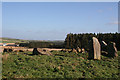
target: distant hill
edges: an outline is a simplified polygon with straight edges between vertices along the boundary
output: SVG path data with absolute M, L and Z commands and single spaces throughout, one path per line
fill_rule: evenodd
M 25 43 L 30 41 L 28 40 L 16 39 L 12 38 L 0 38 L 0 43 Z
M 20 39 L 10 38 L 2 37 L 4 38 L 0 38 L 0 43 L 22 43 L 35 42 L 56 42 L 54 43 L 64 42 L 64 40 L 26 40 Z

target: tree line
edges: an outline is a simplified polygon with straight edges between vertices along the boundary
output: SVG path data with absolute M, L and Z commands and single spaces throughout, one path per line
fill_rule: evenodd
M 22 47 L 35 48 L 64 48 L 64 42 L 58 41 L 31 41 L 28 43 L 20 43 L 19 47 L 20 46 Z
M 64 47 L 70 49 L 75 48 L 76 50 L 77 47 L 82 48 L 86 48 L 84 49 L 89 50 L 89 41 L 90 41 L 92 37 L 94 37 L 98 38 L 98 39 L 101 43 L 101 41 L 105 41 L 108 45 L 109 42 L 115 42 L 116 44 L 117 49 L 120 50 L 120 33 L 97 33 L 99 34 L 92 33 L 88 33 L 76 34 L 70 33 L 69 35 L 68 33 L 64 43 Z
M 115 42 L 116 44 L 117 49 L 120 50 L 120 33 L 97 33 L 99 34 L 91 33 L 86 33 L 76 34 L 70 33 L 68 34 L 67 35 L 65 41 L 61 42 L 62 41 L 31 41 L 28 43 L 20 43 L 20 46 L 24 47 L 35 48 L 64 48 L 71 49 L 75 48 L 76 49 L 77 47 L 81 48 L 85 48 L 85 50 L 89 50 L 89 42 L 93 36 L 94 37 L 98 38 L 99 41 L 101 41 L 99 42 L 104 41 L 108 44 L 110 42 Z

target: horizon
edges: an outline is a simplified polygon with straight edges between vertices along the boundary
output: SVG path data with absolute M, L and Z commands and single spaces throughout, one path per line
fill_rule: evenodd
M 31 40 L 32 41 L 33 40 L 34 41 L 33 39 L 20 39 L 20 38 L 11 38 L 11 37 L 0 37 L 1 40 L 2 38 L 8 38 L 8 39 L 18 39 L 18 40 Z M 37 38 L 35 41 L 64 41 L 65 39 L 62 40 L 38 40 Z M 111 33 L 111 32 L 108 32 L 108 33 L 102 33 L 102 34 L 108 34 Z M 120 33 L 120 32 L 112 32 L 113 35 L 114 33 Z M 78 33 L 78 34 L 87 34 L 87 33 Z M 96 34 L 96 35 L 100 33 L 92 33 L 92 34 Z M 72 33 L 72 34 L 76 34 L 76 33 Z M 67 37 L 67 33 L 65 38 Z M 69 34 L 71 34 L 69 33 Z M 89 34 L 89 33 L 88 33 Z
M 77 33 L 75 34 L 82 33 L 113 33 L 118 32 L 118 3 L 116 2 L 90 2 L 92 3 L 86 2 L 13 2 L 15 3 L 11 2 L 10 3 L 4 2 L 2 5 L 3 23 L 2 34 L 3 36 L 1 37 L 6 37 L 18 39 L 29 40 L 64 40 L 67 34 L 72 33 Z

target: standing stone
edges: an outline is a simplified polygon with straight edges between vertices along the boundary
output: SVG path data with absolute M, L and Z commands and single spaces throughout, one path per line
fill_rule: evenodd
M 108 45 L 107 49 L 108 53 L 108 56 L 111 57 L 117 57 L 118 56 L 117 51 L 116 44 L 114 42 L 110 42 Z
M 102 52 L 103 51 L 107 51 L 107 43 L 104 41 L 100 41 L 101 47 Z
M 104 41 L 100 41 L 101 49 L 101 54 L 105 56 L 107 56 L 108 52 L 107 51 L 107 43 Z
M 97 38 L 93 37 L 92 38 L 89 43 L 89 58 L 92 59 L 96 59 L 100 60 L 101 58 L 101 47 L 99 42 Z
M 92 40 L 93 38 L 93 43 L 94 55 L 94 59 L 99 59 L 100 61 L 101 57 L 101 47 L 99 42 L 97 38 L 93 37 Z

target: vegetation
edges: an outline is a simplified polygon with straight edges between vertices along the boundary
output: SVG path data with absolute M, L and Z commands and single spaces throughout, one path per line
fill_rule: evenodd
M 27 40 L 15 39 L 11 38 L 0 38 L 1 39 L 0 42 L 1 43 L 27 43 L 29 41 Z
M 73 34 L 71 33 L 66 35 L 68 36 L 66 37 L 64 45 L 65 45 L 65 48 L 75 48 L 80 47 L 81 48 L 85 48 L 85 50 L 88 50 L 89 48 L 89 42 L 93 36 L 99 38 L 97 39 L 101 42 L 102 41 L 104 41 L 108 44 L 110 42 L 115 42 L 116 44 L 117 49 L 120 50 L 120 45 L 119 47 L 120 43 L 120 33 L 106 33 L 102 34 L 104 33 L 94 34 L 91 33 L 87 34 L 89 33 L 83 34 Z
M 53 51 L 52 54 L 54 54 L 53 56 L 41 55 L 32 55 L 31 56 L 32 52 L 24 52 L 26 53 L 20 52 L 17 55 L 14 51 L 14 53 L 9 53 L 9 54 L 8 59 L 6 60 L 3 59 L 3 63 L 2 68 L 3 66 L 2 73 L 2 77 L 5 78 L 118 78 L 119 76 L 118 68 L 120 67 L 120 63 L 118 63 L 118 59 L 119 57 L 114 58 L 110 58 L 103 56 L 102 55 L 102 60 L 88 60 L 87 58 L 88 54 L 86 53 L 79 53 L 78 55 L 74 53 L 70 53 L 64 52 Z M 8 53 L 3 53 L 3 55 L 4 55 L 8 54 Z M 120 57 L 120 52 L 118 52 L 118 53 Z
M 73 52 L 70 53 L 57 51 L 50 52 L 54 55 L 51 56 L 45 55 L 32 55 L 32 52 L 17 52 L 7 53 L 3 53 L 3 63 L 2 68 L 3 66 L 2 73 L 2 77 L 5 78 L 119 78 L 119 72 L 118 70 L 120 66 L 120 64 L 118 60 L 120 57 L 120 51 L 119 50 L 118 52 L 119 57 L 112 58 L 105 56 L 101 55 L 101 60 L 92 60 L 88 59 L 88 53 L 80 53 L 76 54 Z M 101 41 L 103 40 L 107 43 L 109 43 L 111 41 L 116 43 L 116 45 L 117 49 L 120 50 L 120 33 L 109 33 L 101 34 L 103 33 L 95 34 L 91 34 L 93 33 L 87 34 L 75 34 L 69 33 L 71 34 L 68 34 L 64 42 L 62 41 L 24 41 L 18 40 L 18 44 L 19 42 L 20 44 L 20 46 L 36 48 L 40 47 L 57 48 L 75 48 L 79 47 L 81 48 L 85 48 L 85 50 L 88 50 L 89 44 L 89 40 L 94 36 L 98 38 L 100 42 Z M 13 40 L 9 39 L 11 40 L 6 40 L 10 42 L 14 41 L 16 42 L 17 40 Z M 21 43 L 21 42 L 25 42 L 26 43 Z M 6 60 L 6 56 L 8 57 Z
M 20 46 L 24 47 L 35 48 L 64 48 L 64 44 L 63 46 L 64 42 L 62 41 L 31 41 L 28 43 L 20 43 Z

